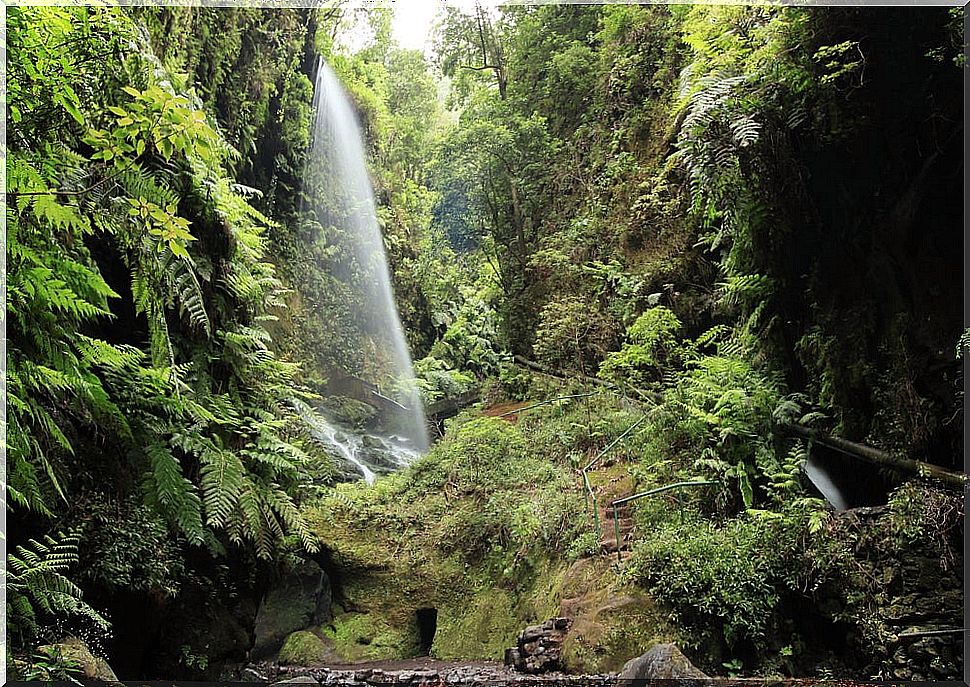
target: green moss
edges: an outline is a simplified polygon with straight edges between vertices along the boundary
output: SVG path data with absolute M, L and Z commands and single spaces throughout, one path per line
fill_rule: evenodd
M 578 619 L 583 636 L 573 644 L 577 665 L 613 669 L 646 649 L 654 638 L 670 638 L 648 594 L 622 588 L 611 571 L 611 561 L 600 556 L 570 565 L 568 554 L 590 528 L 582 497 L 565 465 L 526 444 L 520 429 L 499 419 L 462 416 L 450 427 L 448 436 L 409 470 L 380 480 L 374 485 L 341 486 L 313 512 L 314 527 L 343 571 L 340 603 L 352 613 L 335 614 L 334 625 L 325 631 L 337 655 L 344 661 L 406 658 L 418 653 L 417 609 L 437 608 L 437 628 L 431 651 L 436 658 L 456 660 L 501 659 L 524 627 L 561 614 L 560 601 L 580 599 L 583 603 L 565 614 Z M 593 476 L 605 498 L 620 495 L 634 487 L 627 463 L 620 462 Z M 614 408 L 615 414 L 598 423 L 604 436 L 614 436 L 631 424 L 627 412 Z M 573 429 L 571 417 L 556 417 L 557 426 Z
M 414 632 L 408 632 L 409 628 L 394 627 L 388 620 L 379 613 L 345 613 L 333 619 L 332 625 L 324 630 L 325 637 L 333 642 L 334 651 L 341 660 L 351 662 L 374 660 L 390 660 L 410 657 L 416 653 L 416 638 Z
M 354 399 L 342 396 L 328 396 L 321 404 L 325 412 L 339 422 L 353 426 L 361 427 L 372 420 L 376 414 L 375 408 Z
M 524 623 L 515 613 L 515 600 L 505 591 L 498 589 L 486 589 L 457 605 L 439 610 L 437 631 L 431 653 L 440 659 L 488 659 L 499 660 L 503 657 L 505 648 L 514 646 L 518 634 Z
M 678 641 L 675 628 L 670 625 L 663 609 L 659 608 L 651 595 L 639 588 L 625 583 L 617 577 L 606 558 L 579 560 L 565 572 L 560 583 L 560 591 L 564 613 L 574 620 L 563 643 L 563 660 L 570 671 L 592 673 L 618 671 L 627 660 L 643 653 L 655 643 Z
M 331 655 L 331 648 L 326 641 L 309 631 L 292 632 L 286 639 L 278 655 L 278 663 L 287 665 L 310 666 L 322 663 Z

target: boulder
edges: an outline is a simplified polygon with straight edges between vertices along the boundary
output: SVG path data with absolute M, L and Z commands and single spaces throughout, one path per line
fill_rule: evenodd
M 627 662 L 617 677 L 619 686 L 634 681 L 641 684 L 645 681 L 660 680 L 677 680 L 680 687 L 694 687 L 711 684 L 711 678 L 694 666 L 674 644 L 656 644 L 642 655 Z
M 269 589 L 261 602 L 257 613 L 254 632 L 255 638 L 250 654 L 251 659 L 258 660 L 276 652 L 291 633 L 331 621 L 331 590 L 329 580 L 324 571 L 314 561 L 304 561 L 296 569 L 285 575 Z
M 564 635 L 570 624 L 569 618 L 556 617 L 537 625 L 526 627 L 519 635 L 516 646 L 505 651 L 505 664 L 520 672 L 532 674 L 563 670 L 562 660 L 562 644 Z
M 58 654 L 64 659 L 78 666 L 85 678 L 98 681 L 115 683 L 119 681 L 113 670 L 103 658 L 94 655 L 83 641 L 75 637 L 68 637 L 56 646 Z
M 302 630 L 293 633 L 288 636 L 279 652 L 277 662 L 282 665 L 315 666 L 325 662 L 333 657 L 332 646 L 315 634 L 309 631 Z

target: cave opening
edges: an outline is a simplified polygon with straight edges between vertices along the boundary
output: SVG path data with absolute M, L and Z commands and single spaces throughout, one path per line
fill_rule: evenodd
M 422 608 L 417 610 L 415 614 L 418 632 L 418 647 L 420 656 L 429 656 L 432 647 L 437 627 L 437 609 L 433 608 Z

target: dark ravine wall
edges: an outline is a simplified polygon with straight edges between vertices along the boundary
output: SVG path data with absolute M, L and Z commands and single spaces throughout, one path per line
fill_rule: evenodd
M 963 626 L 963 518 L 955 510 L 946 515 L 953 529 L 937 534 L 923 535 L 902 547 L 886 529 L 892 518 L 888 508 L 864 508 L 844 513 L 837 522 L 835 535 L 857 542 L 854 553 L 860 564 L 860 573 L 870 579 L 874 593 L 868 602 L 868 628 L 858 628 L 849 634 L 847 657 L 858 660 L 861 672 L 886 679 L 928 681 L 951 680 L 963 673 L 963 632 L 921 635 L 926 632 L 957 630 Z M 820 590 L 817 610 L 833 621 L 844 613 L 860 591 L 850 586 Z M 960 508 L 952 501 L 946 508 Z
M 934 58 L 929 52 L 947 41 L 956 21 L 948 10 L 926 12 L 913 8 L 828 8 L 814 12 L 819 46 L 855 39 L 864 58 L 859 85 L 850 84 L 813 108 L 816 138 L 795 137 L 792 142 L 805 194 L 785 212 L 793 228 L 773 258 L 789 287 L 783 295 L 783 347 L 800 353 L 787 366 L 792 388 L 811 388 L 836 404 L 846 437 L 906 451 L 918 458 L 949 467 L 962 467 L 960 422 L 946 422 L 959 410 L 960 368 L 954 349 L 963 327 L 959 294 L 962 289 L 962 166 L 963 72 L 948 59 Z

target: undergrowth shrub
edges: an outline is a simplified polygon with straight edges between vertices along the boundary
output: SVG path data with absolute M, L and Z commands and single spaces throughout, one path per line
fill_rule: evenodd
M 381 478 L 371 487 L 362 484 L 340 485 L 333 494 L 320 502 L 315 518 L 324 539 L 339 552 L 366 563 L 391 545 L 404 556 L 455 556 L 468 564 L 501 571 L 512 577 L 531 554 L 565 550 L 585 525 L 582 495 L 570 488 L 571 473 L 530 452 L 520 429 L 505 420 L 472 416 L 467 412 L 452 420 L 445 438 L 406 472 Z
M 665 369 L 677 369 L 681 364 L 684 353 L 676 335 L 683 325 L 674 313 L 666 307 L 658 306 L 646 311 L 626 330 L 627 340 L 620 350 L 609 354 L 600 366 L 600 376 L 621 383 L 625 383 L 635 387 L 645 387 L 660 380 Z
M 705 356 L 690 364 L 666 396 L 667 402 L 677 414 L 676 429 L 677 438 L 689 445 L 694 467 L 717 479 L 736 480 L 744 505 L 751 506 L 756 499 L 755 486 L 765 475 L 778 470 L 780 464 L 771 441 L 773 412 L 781 399 L 779 382 L 754 368 L 751 364 L 739 358 L 724 356 Z
M 722 636 L 730 647 L 749 640 L 757 644 L 770 640 L 776 620 L 775 611 L 785 594 L 810 592 L 848 566 L 848 550 L 838 542 L 828 542 L 810 533 L 810 522 L 817 504 L 812 498 L 795 503 L 782 511 L 753 511 L 719 524 L 689 512 L 684 522 L 658 521 L 636 545 L 624 576 L 645 586 L 671 607 L 681 622 L 699 630 L 699 637 Z

